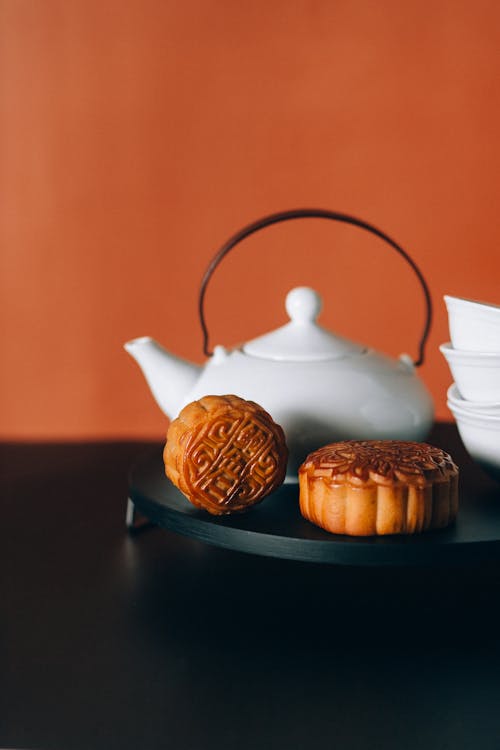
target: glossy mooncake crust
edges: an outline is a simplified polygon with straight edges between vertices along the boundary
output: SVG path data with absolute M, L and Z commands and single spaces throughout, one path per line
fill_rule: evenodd
M 217 396 L 208 395 L 186 406 L 169 426 L 164 454 L 164 462 L 167 476 L 195 506 L 202 508 L 215 515 L 221 515 L 243 511 L 260 501 L 282 483 L 285 477 L 288 454 L 283 430 L 264 409 L 254 402 L 245 400 L 235 395 Z
M 458 510 L 458 468 L 448 454 L 439 448 L 423 443 L 396 441 L 373 440 L 369 441 L 348 441 L 329 444 L 310 454 L 299 469 L 300 503 L 301 513 L 306 519 L 332 533 L 359 536 L 409 534 L 445 527 L 455 520 Z

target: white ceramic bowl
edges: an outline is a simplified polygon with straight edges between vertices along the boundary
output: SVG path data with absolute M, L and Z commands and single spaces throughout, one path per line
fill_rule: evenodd
M 447 398 L 450 404 L 454 407 L 473 414 L 486 416 L 500 417 L 500 402 L 485 402 L 471 401 L 463 398 L 455 382 L 449 388 L 447 392 Z
M 490 417 L 471 413 L 458 408 L 448 401 L 448 407 L 454 415 L 458 430 L 465 447 L 472 458 L 489 474 L 496 479 L 500 481 L 500 417 Z
M 495 353 L 500 353 L 500 306 L 451 296 L 445 294 L 444 299 L 448 312 L 450 336 L 453 347 L 459 350 Z
M 454 379 L 462 396 L 468 401 L 487 402 L 500 402 L 500 354 L 465 351 L 455 349 L 449 342 L 440 346 L 440 350 L 447 361 Z

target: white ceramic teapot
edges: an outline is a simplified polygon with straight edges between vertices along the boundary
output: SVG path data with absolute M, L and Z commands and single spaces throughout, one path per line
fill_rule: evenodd
M 170 353 L 148 336 L 128 341 L 124 347 L 138 363 L 160 408 L 172 420 L 187 403 L 206 395 L 234 394 L 255 401 L 265 408 L 284 429 L 289 449 L 288 478 L 294 480 L 299 465 L 311 451 L 329 442 L 345 439 L 382 439 L 423 440 L 429 431 L 433 420 L 433 402 L 427 390 L 414 371 L 422 363 L 425 343 L 429 332 L 432 308 L 428 288 L 418 268 L 404 250 L 380 230 L 354 217 L 319 209 L 304 209 L 273 214 L 242 229 L 221 248 L 209 265 L 202 282 L 199 303 L 200 318 L 204 337 L 204 351 L 211 356 L 203 367 L 183 360 Z M 421 283 L 426 303 L 426 319 L 417 362 L 405 354 L 394 359 L 336 335 L 319 326 L 316 321 L 321 308 L 321 299 L 315 291 L 306 287 L 294 288 L 286 297 L 286 309 L 291 321 L 274 331 L 231 350 L 218 345 L 209 353 L 204 310 L 204 298 L 209 279 L 222 258 L 241 240 L 260 229 L 280 221 L 305 217 L 327 218 L 349 223 L 369 231 L 386 241 L 408 261 Z

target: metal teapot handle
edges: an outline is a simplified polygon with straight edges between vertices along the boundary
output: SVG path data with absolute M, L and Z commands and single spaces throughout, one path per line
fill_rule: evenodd
M 423 330 L 418 346 L 418 357 L 413 363 L 416 368 L 424 363 L 424 351 L 430 330 L 432 318 L 432 303 L 428 286 L 419 268 L 405 250 L 386 234 L 372 225 L 362 220 L 342 213 L 327 210 L 311 208 L 313 209 L 297 209 L 274 213 L 260 219 L 246 226 L 231 237 L 219 250 L 211 260 L 203 276 L 200 288 L 198 310 L 203 336 L 203 348 L 205 355 L 212 356 L 208 346 L 209 335 L 206 323 L 204 307 L 206 291 L 210 279 L 216 268 L 223 259 L 236 244 L 257 231 L 271 225 L 288 220 L 304 218 L 324 218 L 350 224 L 366 230 L 379 237 L 395 249 L 407 262 L 415 273 L 420 283 L 425 300 L 425 322 Z

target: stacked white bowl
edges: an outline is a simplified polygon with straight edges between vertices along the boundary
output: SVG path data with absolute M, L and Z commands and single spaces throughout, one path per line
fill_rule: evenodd
M 490 475 L 500 479 L 500 306 L 446 295 L 444 299 L 447 307 L 451 342 L 441 345 L 440 349 L 447 361 L 455 382 L 448 389 L 448 407 L 453 414 L 462 440 L 469 453 Z

